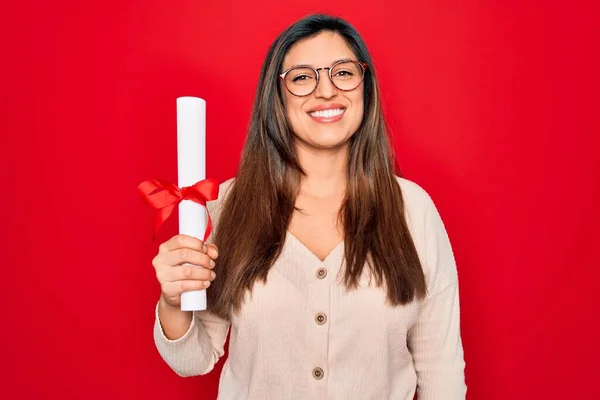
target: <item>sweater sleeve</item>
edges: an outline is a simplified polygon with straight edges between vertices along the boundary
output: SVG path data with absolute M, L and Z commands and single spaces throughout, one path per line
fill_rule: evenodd
M 421 302 L 418 320 L 408 333 L 408 346 L 412 356 L 417 375 L 417 391 L 419 400 L 460 400 L 465 399 L 467 389 L 464 376 L 465 365 L 460 330 L 459 294 L 457 270 L 455 260 L 448 236 L 439 214 L 430 197 L 427 194 L 425 204 L 424 231 L 425 253 L 421 261 L 427 277 L 428 293 L 425 299 Z
M 207 311 L 194 311 L 192 321 L 189 328 L 185 334 L 179 338 L 171 340 L 166 337 L 161 327 L 157 304 L 155 312 L 154 339 L 158 352 L 166 363 L 180 376 L 184 377 L 207 374 L 212 370 L 219 359 L 224 353 L 224 346 L 230 326 L 229 322 L 218 317 Z
M 165 362 L 179 375 L 184 377 L 207 374 L 212 370 L 219 359 L 224 353 L 224 346 L 230 327 L 230 321 L 225 320 L 206 310 L 193 312 L 191 324 L 184 335 L 174 340 L 168 339 L 165 335 L 161 325 L 157 304 L 155 309 L 154 340 L 157 350 Z M 207 209 L 213 220 L 213 225 L 217 227 L 220 211 L 220 205 L 234 178 L 222 183 L 219 188 L 218 200 L 207 202 Z M 215 235 L 211 234 L 205 243 L 211 243 Z M 207 290 L 211 290 L 210 286 Z

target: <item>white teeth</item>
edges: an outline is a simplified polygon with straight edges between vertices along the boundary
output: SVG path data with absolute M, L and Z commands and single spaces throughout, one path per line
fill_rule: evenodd
M 345 110 L 343 109 L 330 109 L 326 110 L 322 110 L 311 112 L 308 114 L 313 117 L 329 118 L 343 114 Z

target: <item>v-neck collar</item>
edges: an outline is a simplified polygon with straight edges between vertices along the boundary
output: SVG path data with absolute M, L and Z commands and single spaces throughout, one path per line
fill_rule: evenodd
M 344 240 L 340 241 L 335 247 L 333 247 L 323 260 L 322 260 L 301 241 L 294 235 L 288 230 L 286 230 L 287 237 L 297 243 L 298 247 L 303 251 L 308 254 L 308 256 L 312 258 L 321 264 L 327 265 L 329 260 L 333 257 L 337 255 L 339 250 L 344 247 Z

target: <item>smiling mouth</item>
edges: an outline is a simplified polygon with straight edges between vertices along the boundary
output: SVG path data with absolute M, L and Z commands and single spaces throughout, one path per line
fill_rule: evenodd
M 307 113 L 312 117 L 315 118 L 319 118 L 326 119 L 338 117 L 344 114 L 345 110 L 346 109 L 341 108 L 335 109 L 320 110 Z

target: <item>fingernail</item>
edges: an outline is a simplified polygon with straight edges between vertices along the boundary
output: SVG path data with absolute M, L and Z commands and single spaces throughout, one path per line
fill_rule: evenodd
M 205 281 L 204 284 L 205 287 L 211 286 L 210 285 L 211 282 L 209 281 Z
M 211 278 L 214 279 L 215 279 L 216 275 L 214 271 L 211 271 Z
M 210 263 L 211 267 L 215 267 L 216 264 L 214 260 L 210 260 Z

